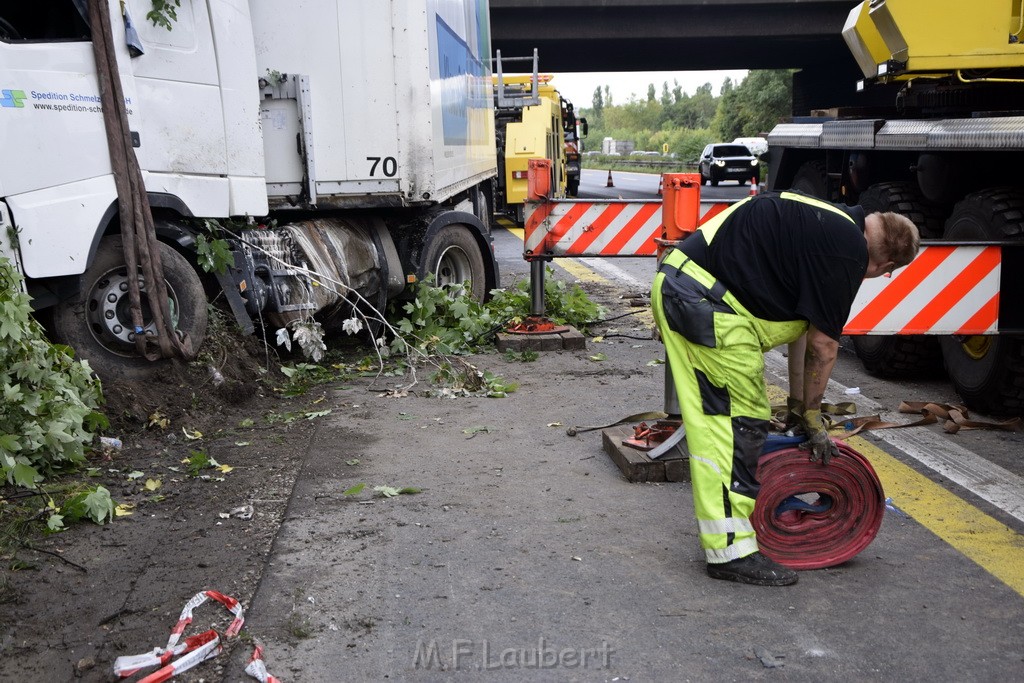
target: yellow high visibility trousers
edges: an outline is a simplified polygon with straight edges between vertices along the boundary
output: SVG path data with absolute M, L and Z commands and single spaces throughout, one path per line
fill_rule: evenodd
M 750 518 L 759 486 L 756 477 L 757 464 L 767 436 L 770 410 L 764 378 L 764 353 L 775 346 L 795 340 L 808 329 L 806 321 L 771 322 L 753 316 L 721 283 L 677 250 L 669 251 L 652 286 L 652 306 L 654 317 L 664 343 L 686 431 L 694 503 L 700 539 L 709 563 L 724 563 L 756 552 L 758 548 Z

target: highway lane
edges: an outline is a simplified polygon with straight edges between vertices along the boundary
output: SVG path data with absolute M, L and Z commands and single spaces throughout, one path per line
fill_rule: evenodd
M 897 507 L 911 508 L 914 519 L 1021 593 L 1024 589 L 1024 574 L 1014 560 L 999 556 L 999 546 L 1019 552 L 1024 546 L 1024 433 L 972 430 L 950 435 L 937 426 L 877 431 L 856 439 L 856 447 L 884 466 L 878 467 L 888 492 Z M 917 418 L 896 412 L 901 401 L 960 402 L 941 372 L 932 377 L 896 382 L 882 380 L 866 374 L 854 353 L 849 338 L 844 338 L 827 399 L 832 402 L 851 400 L 858 404 L 859 414 L 879 414 L 884 419 L 902 424 Z M 557 276 L 621 289 L 623 297 L 649 293 L 654 264 L 651 258 L 584 258 L 553 260 Z M 657 199 L 658 175 L 612 172 L 614 188 L 607 187 L 607 171 L 585 170 L 581 185 L 581 198 Z M 528 278 L 528 269 L 521 258 L 519 237 L 510 234 L 501 243 L 502 271 Z M 783 396 L 786 383 L 786 360 L 782 349 L 769 352 L 765 363 L 768 379 Z M 749 186 L 732 184 L 702 188 L 702 198 L 717 200 L 737 199 L 749 194 Z M 653 326 L 648 311 L 631 328 L 633 332 Z M 992 529 L 999 531 L 995 536 L 985 534 Z M 994 419 L 983 415 L 974 415 L 979 419 Z

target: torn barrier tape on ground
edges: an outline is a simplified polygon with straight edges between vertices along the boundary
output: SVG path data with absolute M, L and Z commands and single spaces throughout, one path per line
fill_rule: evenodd
M 279 679 L 270 674 L 267 670 L 263 657 L 263 649 L 262 645 L 257 644 L 254 649 L 253 653 L 249 662 L 245 668 L 245 672 L 262 683 L 280 683 Z
M 793 569 L 801 570 L 826 568 L 848 561 L 868 546 L 875 537 L 881 525 L 885 509 L 885 499 L 881 483 L 867 459 L 842 441 L 834 440 L 840 451 L 827 465 L 810 461 L 806 450 L 789 448 L 766 454 L 760 459 L 757 472 L 761 487 L 751 519 L 761 552 L 773 560 Z M 805 494 L 817 494 L 820 502 L 831 500 L 825 509 L 816 511 L 810 503 L 803 509 L 790 509 L 789 499 Z
M 243 609 L 236 599 L 213 590 L 196 593 L 185 605 L 164 647 L 157 647 L 147 653 L 118 657 L 114 663 L 114 674 L 121 678 L 128 678 L 142 670 L 156 666 L 161 668 L 139 680 L 138 683 L 161 683 L 205 661 L 222 653 L 221 634 L 212 629 L 180 640 L 185 630 L 192 622 L 194 610 L 209 600 L 221 603 L 234 617 L 223 635 L 227 638 L 237 636 L 244 623 Z M 268 673 L 262 659 L 262 648 L 258 645 L 245 672 L 263 683 L 280 683 L 277 679 Z

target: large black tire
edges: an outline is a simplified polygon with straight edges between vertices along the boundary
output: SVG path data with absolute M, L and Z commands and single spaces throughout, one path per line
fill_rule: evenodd
M 861 335 L 852 337 L 855 352 L 868 372 L 879 377 L 892 378 L 916 376 L 932 376 L 940 374 L 942 369 L 942 358 L 937 337 L 922 335 Z M 941 222 L 941 209 L 926 201 L 914 184 L 903 182 L 890 182 L 871 186 L 861 194 L 859 203 L 867 213 L 892 211 L 908 216 L 923 234 L 927 225 L 934 237 L 935 226 Z
M 468 228 L 463 225 L 454 224 L 446 226 L 437 232 L 425 247 L 423 254 L 422 268 L 435 276 L 435 284 L 441 285 L 470 283 L 472 297 L 477 301 L 482 303 L 486 295 L 486 272 L 482 254 L 478 243 Z
M 580 180 L 580 176 L 575 176 L 567 180 L 567 196 L 572 197 L 578 197 L 579 191 Z
M 1024 338 L 1006 335 L 992 336 L 944 337 L 939 341 L 948 374 L 955 388 L 968 406 L 981 412 L 996 415 L 1024 415 Z M 1018 191 L 1006 188 L 979 191 L 969 195 L 957 204 L 947 222 L 944 238 L 950 240 L 1019 240 L 1024 238 L 1024 196 Z M 1014 292 L 1002 292 L 1003 296 L 1012 296 Z
M 813 160 L 804 163 L 798 169 L 791 186 L 793 190 L 815 197 L 828 200 L 827 181 L 827 174 L 824 162 Z
M 151 362 L 137 355 L 133 338 L 127 288 L 127 270 L 125 266 L 120 236 L 105 237 L 100 243 L 94 260 L 82 277 L 82 288 L 76 296 L 57 305 L 53 312 L 52 335 L 55 341 L 72 347 L 78 356 L 86 358 L 100 379 L 143 380 L 155 374 L 166 361 Z M 172 320 L 179 331 L 188 334 L 193 349 L 197 351 L 205 337 L 208 322 L 207 299 L 199 276 L 186 259 L 168 245 L 160 243 L 160 254 L 169 296 Z M 143 295 L 143 319 L 148 329 L 153 324 Z

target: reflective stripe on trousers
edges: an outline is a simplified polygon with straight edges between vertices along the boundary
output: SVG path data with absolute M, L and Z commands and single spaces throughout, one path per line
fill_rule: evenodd
M 756 318 L 727 290 L 721 300 L 731 311 L 715 310 L 708 320 L 713 329 L 714 347 L 692 342 L 671 326 L 665 313 L 662 285 L 666 277 L 690 278 L 710 290 L 716 279 L 675 249 L 666 256 L 664 264 L 680 271 L 678 277 L 659 272 L 652 288 L 652 307 L 675 383 L 687 440 L 695 510 L 701 543 L 709 563 L 724 563 L 758 551 L 750 518 L 759 486 L 754 473 L 767 434 L 770 411 L 764 379 L 764 352 L 780 344 L 796 340 L 808 327 L 805 321 L 772 322 Z M 699 339 L 701 331 L 689 330 L 688 337 Z

